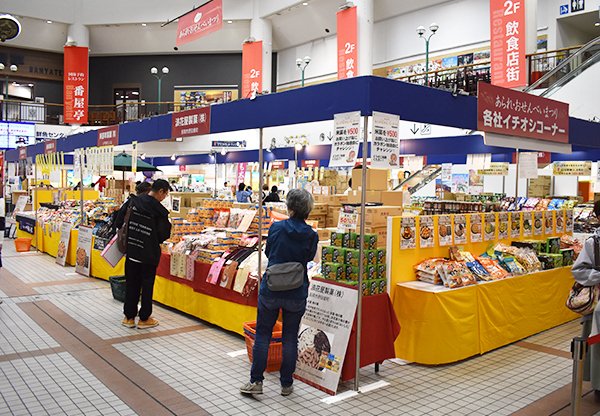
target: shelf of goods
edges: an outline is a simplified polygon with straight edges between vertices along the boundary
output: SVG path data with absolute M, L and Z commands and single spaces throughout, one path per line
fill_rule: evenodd
M 550 211 L 425 216 L 409 218 L 394 217 L 391 221 L 392 235 L 388 253 L 392 301 L 402 329 L 395 343 L 397 358 L 423 364 L 434 365 L 454 362 L 495 349 L 569 321 L 579 316 L 565 307 L 565 301 L 573 282 L 570 265 L 562 266 L 562 261 L 571 264 L 580 246 L 570 237 L 573 229 L 573 210 L 554 210 Z M 511 244 L 532 248 L 541 252 L 539 257 L 529 250 L 522 250 L 525 268 L 512 269 L 514 276 L 498 280 L 492 275 L 476 283 L 470 272 L 478 272 L 469 261 L 481 253 L 491 253 L 491 257 L 485 254 L 478 257 L 477 265 L 487 264 L 492 269 L 502 263 L 515 267 L 514 259 L 521 259 Z M 452 288 L 416 280 L 418 275 L 426 281 L 427 273 L 419 272 L 414 266 L 424 264 L 426 259 L 447 257 L 465 261 L 464 266 L 471 277 L 453 280 L 452 268 L 447 265 L 461 263 L 456 262 L 436 268 L 428 276 L 437 280 L 440 272 Z M 543 267 L 549 270 L 526 273 Z M 528 265 L 527 258 L 532 255 L 534 260 Z M 562 245 L 576 248 L 560 250 Z M 549 249 L 551 254 L 541 254 Z M 497 250 L 504 250 L 504 257 Z

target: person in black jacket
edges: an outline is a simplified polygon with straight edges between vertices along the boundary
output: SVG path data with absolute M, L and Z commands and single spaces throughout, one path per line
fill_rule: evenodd
M 154 280 L 161 255 L 160 244 L 170 236 L 171 225 L 168 218 L 169 212 L 160 202 L 168 195 L 170 188 L 168 181 L 158 179 L 153 183 L 149 194 L 142 194 L 131 199 L 131 212 L 128 224 L 127 255 L 125 266 L 126 287 L 124 309 L 125 317 L 122 322 L 124 326 L 132 328 L 136 326 L 135 318 L 138 313 L 138 299 L 142 296 L 137 328 L 150 328 L 158 325 L 159 321 L 151 317 Z
M 124 221 L 125 215 L 131 201 L 134 197 L 134 195 L 130 195 L 126 201 L 122 205 L 118 210 L 113 213 L 113 219 L 112 230 L 113 234 L 121 227 Z M 151 191 L 151 184 L 147 182 L 139 182 L 136 186 L 136 195 L 147 194 Z
M 277 186 L 272 186 L 271 191 L 272 192 L 268 195 L 266 197 L 263 202 L 280 202 L 280 199 L 278 194 L 278 190 Z

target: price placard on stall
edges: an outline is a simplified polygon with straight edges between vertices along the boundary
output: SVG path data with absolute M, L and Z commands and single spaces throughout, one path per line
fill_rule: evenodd
M 482 214 L 469 214 L 469 225 L 470 243 L 482 242 Z
M 340 212 L 337 227 L 338 229 L 351 230 L 356 230 L 358 222 L 359 214 L 355 213 Z
M 419 247 L 421 248 L 434 247 L 434 236 L 435 232 L 434 227 L 434 221 L 432 216 L 419 216 Z
M 544 234 L 544 212 L 542 211 L 534 211 L 533 235 L 535 236 L 539 236 Z
M 522 229 L 523 233 L 523 237 L 531 237 L 532 235 L 534 219 L 533 218 L 533 213 L 528 211 L 524 211 L 522 214 L 523 219 L 522 222 L 523 226 Z
M 331 149 L 329 167 L 341 166 L 354 166 L 358 155 L 360 131 L 360 111 L 345 113 L 335 114 L 334 119 L 334 138 Z
M 401 217 L 401 240 L 400 249 L 414 249 L 416 246 L 416 236 L 415 217 Z
M 453 245 L 453 240 L 452 219 L 450 215 L 438 215 L 438 231 L 439 245 L 444 246 Z
M 399 162 L 399 141 L 398 137 L 399 123 L 399 116 L 373 111 L 373 137 L 371 147 L 371 166 L 375 168 L 391 169 L 398 168 Z
M 502 212 L 498 214 L 498 238 L 499 240 L 506 239 L 509 237 L 509 224 L 508 213 L 506 212 Z
M 467 233 L 466 214 L 455 214 L 454 217 L 454 244 L 467 244 Z
M 485 213 L 484 216 L 484 241 L 491 241 L 495 240 L 495 232 L 497 227 L 496 214 L 494 213 Z
M 499 176 L 508 176 L 509 162 L 491 162 L 489 169 L 478 169 L 477 172 L 478 175 Z
M 521 235 L 522 221 L 521 212 L 511 212 L 510 215 L 510 237 L 513 238 L 519 238 Z
M 582 162 L 553 162 L 553 175 L 581 176 L 591 176 L 592 161 L 584 161 Z

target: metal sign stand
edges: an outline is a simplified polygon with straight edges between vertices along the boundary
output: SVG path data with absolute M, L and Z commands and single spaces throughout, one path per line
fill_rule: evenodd
M 518 193 L 519 175 L 519 150 L 517 147 L 516 152 L 516 175 L 515 194 L 515 198 L 518 198 Z
M 259 252 L 258 261 L 258 267 L 259 283 L 262 278 L 262 228 L 263 200 L 262 196 L 263 180 L 264 169 L 263 162 L 263 130 L 262 126 L 259 130 L 259 188 L 257 192 L 259 210 L 258 223 L 258 254 Z

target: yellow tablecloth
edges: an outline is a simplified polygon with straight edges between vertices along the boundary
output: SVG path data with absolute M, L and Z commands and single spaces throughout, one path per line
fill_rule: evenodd
M 46 253 L 54 257 L 57 256 L 59 241 L 60 243 L 60 232 L 51 233 L 48 225 L 46 224 L 44 228 L 36 225 L 36 239 L 33 239 L 34 236 L 17 228 L 17 238 L 24 237 L 32 238 L 32 246 L 35 246 L 38 250 Z M 78 231 L 79 230 L 71 230 L 71 232 L 66 259 L 66 263 L 73 266 L 75 265 Z
M 402 330 L 396 341 L 396 351 L 397 357 L 414 362 L 433 365 L 454 362 L 495 349 L 577 318 L 579 316 L 565 307 L 565 301 L 573 281 L 569 267 L 555 269 L 451 290 L 418 282 L 401 283 L 396 286 L 394 305 Z
M 102 279 L 108 281 L 110 276 L 119 276 L 124 275 L 124 271 L 125 257 L 119 262 L 115 268 L 112 268 L 101 256 L 101 251 L 97 250 L 92 250 L 91 259 L 90 272 L 91 276 Z M 93 236 L 92 247 L 93 247 L 95 240 L 96 236 Z

